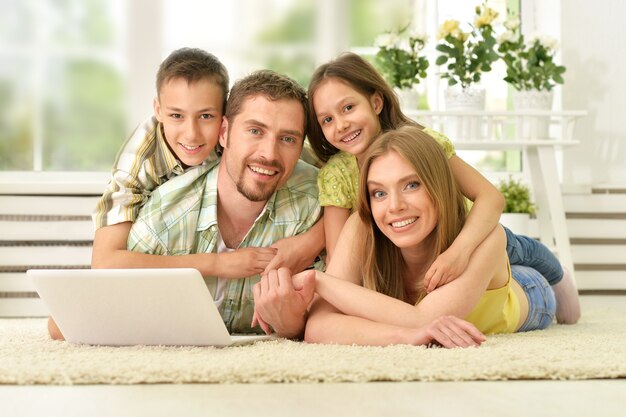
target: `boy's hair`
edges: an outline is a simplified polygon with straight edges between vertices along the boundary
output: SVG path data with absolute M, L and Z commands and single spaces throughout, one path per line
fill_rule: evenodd
M 327 162 L 332 155 L 336 154 L 339 150 L 327 141 L 318 122 L 313 104 L 313 98 L 316 91 L 324 80 L 331 78 L 337 78 L 368 98 L 377 92 L 381 94 L 383 101 L 383 108 L 379 116 L 380 125 L 383 132 L 408 124 L 422 127 L 402 113 L 398 98 L 389 85 L 374 67 L 373 65 L 355 53 L 344 53 L 337 58 L 316 68 L 309 84 L 308 93 L 309 99 L 308 108 L 311 125 L 309 132 L 309 141 L 315 153 L 320 160 Z
M 466 207 L 464 197 L 456 183 L 443 148 L 430 136 L 416 126 L 406 126 L 389 131 L 380 136 L 364 153 L 360 176 L 358 213 L 361 220 L 363 237 L 358 245 L 358 257 L 365 260 L 362 267 L 364 286 L 401 300 L 408 301 L 403 279 L 405 263 L 400 249 L 380 231 L 373 218 L 367 182 L 371 165 L 376 159 L 393 151 L 403 157 L 414 169 L 421 183 L 433 201 L 437 215 L 437 225 L 427 239 L 432 245 L 432 257 L 428 262 L 428 266 L 450 246 L 463 227 L 466 216 Z M 417 287 L 412 289 L 417 291 L 420 297 L 425 295 L 423 288 L 423 277 L 418 277 Z
M 285 75 L 279 74 L 271 70 L 259 70 L 237 81 L 232 88 L 226 106 L 224 114 L 230 122 L 241 112 L 243 103 L 248 97 L 262 95 L 272 101 L 284 99 L 292 99 L 297 101 L 302 105 L 305 123 L 303 133 L 306 134 L 309 124 L 306 111 L 307 105 L 307 100 L 306 91 L 295 81 Z
M 183 78 L 189 83 L 195 82 L 206 78 L 210 78 L 221 88 L 223 95 L 223 108 L 225 107 L 228 94 L 229 84 L 229 78 L 227 70 L 217 57 L 210 53 L 198 48 L 189 48 L 185 47 L 174 51 L 163 61 L 159 67 L 156 78 L 156 87 L 158 97 L 164 83 L 174 78 Z

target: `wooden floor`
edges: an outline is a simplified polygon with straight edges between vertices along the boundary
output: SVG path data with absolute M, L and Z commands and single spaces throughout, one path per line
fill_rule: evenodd
M 567 381 L 446 382 L 427 383 L 307 384 L 217 385 L 204 384 L 182 385 L 82 386 L 71 387 L 41 386 L 0 386 L 0 415 L 10 417 L 37 416 L 55 417 L 112 416 L 237 416 L 316 416 L 411 416 L 426 415 L 475 417 L 492 416 L 611 416 L 624 415 L 626 379 L 616 380 Z M 626 313 L 626 297 L 614 296 L 582 296 L 583 311 L 597 306 L 618 308 Z

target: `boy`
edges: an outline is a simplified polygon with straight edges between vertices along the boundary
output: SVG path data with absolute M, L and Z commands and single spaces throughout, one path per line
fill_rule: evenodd
M 229 78 L 226 68 L 214 55 L 200 49 L 182 48 L 171 53 L 160 65 L 156 79 L 157 96 L 154 100 L 154 116 L 141 124 L 123 145 L 113 167 L 112 178 L 96 208 L 93 217 L 96 230 L 93 247 L 92 268 L 157 267 L 194 267 L 205 275 L 217 275 L 234 278 L 262 272 L 277 253 L 278 248 L 244 248 L 228 254 L 202 254 L 183 256 L 154 256 L 127 251 L 127 241 L 130 229 L 139 211 L 155 188 L 175 176 L 180 175 L 200 165 L 212 166 L 218 160 L 214 149 L 218 141 L 229 85 Z

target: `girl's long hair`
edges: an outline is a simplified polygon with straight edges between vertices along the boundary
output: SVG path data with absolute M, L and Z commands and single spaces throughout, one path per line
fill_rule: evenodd
M 432 251 L 431 259 L 422 267 L 423 274 L 436 258 L 450 246 L 463 227 L 466 215 L 466 207 L 464 198 L 453 176 L 446 156 L 442 148 L 434 139 L 417 127 L 405 126 L 398 129 L 386 132 L 377 139 L 364 154 L 360 177 L 358 210 L 362 227 L 358 258 L 363 260 L 362 270 L 364 286 L 385 294 L 409 302 L 409 294 L 417 292 L 419 300 L 425 294 L 422 287 L 423 276 L 412 278 L 413 287 L 406 289 L 404 278 L 406 265 L 400 249 L 380 231 L 373 219 L 367 183 L 370 167 L 376 159 L 390 152 L 396 152 L 412 165 L 417 175 L 433 201 L 438 218 L 437 225 L 424 243 L 429 244 Z
M 421 126 L 402 113 L 398 98 L 389 85 L 373 66 L 367 61 L 355 53 L 343 53 L 339 57 L 320 66 L 315 70 L 308 87 L 308 110 L 311 123 L 308 133 L 309 141 L 316 155 L 321 161 L 326 162 L 333 155 L 340 151 L 327 141 L 317 119 L 313 103 L 314 95 L 323 81 L 329 78 L 337 78 L 351 87 L 369 99 L 374 93 L 379 92 L 383 99 L 383 107 L 379 117 L 382 132 L 397 128 L 407 124 L 419 127 Z

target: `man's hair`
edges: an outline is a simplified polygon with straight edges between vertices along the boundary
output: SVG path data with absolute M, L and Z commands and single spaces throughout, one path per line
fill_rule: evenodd
M 306 111 L 307 105 L 307 99 L 306 90 L 295 81 L 285 75 L 279 74 L 271 70 L 259 70 L 237 81 L 232 88 L 226 106 L 224 114 L 231 124 L 235 116 L 241 112 L 243 103 L 247 98 L 258 95 L 262 95 L 272 101 L 284 99 L 292 99 L 298 101 L 302 106 L 304 116 L 305 124 L 303 133 L 306 134 L 309 124 Z
M 228 73 L 224 65 L 212 54 L 197 48 L 181 48 L 172 52 L 161 64 L 157 72 L 156 83 L 157 95 L 160 95 L 160 90 L 164 83 L 174 78 L 183 78 L 189 83 L 199 81 L 206 78 L 211 79 L 219 86 L 223 93 L 224 107 L 228 96 L 229 80 Z
M 359 259 L 364 259 L 362 269 L 364 286 L 401 300 L 408 301 L 403 279 L 404 269 L 406 265 L 400 249 L 380 231 L 373 218 L 367 182 L 371 165 L 378 158 L 391 152 L 395 152 L 405 159 L 412 167 L 433 201 L 437 215 L 437 225 L 428 238 L 432 248 L 432 255 L 426 266 L 430 266 L 437 256 L 448 248 L 460 232 L 465 222 L 466 212 L 465 200 L 454 178 L 443 148 L 430 136 L 419 128 L 414 126 L 404 126 L 396 130 L 390 130 L 379 137 L 364 154 L 360 173 L 358 213 L 361 220 L 361 238 L 357 243 Z M 418 278 L 415 290 L 421 296 L 425 295 L 422 276 Z

